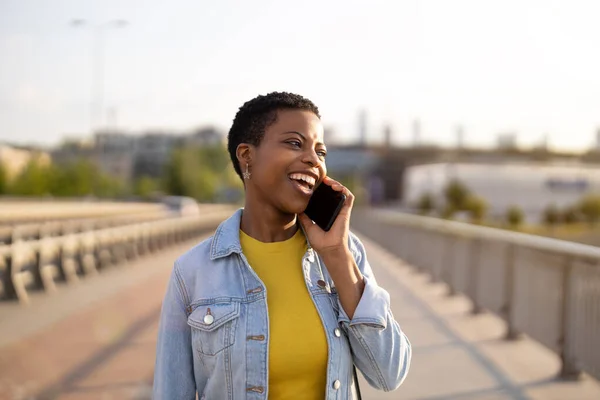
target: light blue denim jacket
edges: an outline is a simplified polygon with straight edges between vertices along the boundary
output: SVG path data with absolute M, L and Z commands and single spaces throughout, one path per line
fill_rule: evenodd
M 218 227 L 214 235 L 188 251 L 176 261 L 163 302 L 159 328 L 153 391 L 155 400 L 193 400 L 197 391 L 199 399 L 266 399 L 268 395 L 269 319 L 266 288 L 248 263 L 242 251 L 239 238 L 241 208 Z M 322 261 L 310 245 L 301 263 L 307 287 L 319 313 L 326 333 L 328 348 L 327 385 L 325 389 L 325 399 L 353 399 L 353 362 L 372 387 L 386 391 L 394 390 L 401 384 L 408 372 L 411 358 L 411 345 L 391 313 L 388 293 L 377 285 L 363 246 L 356 236 L 351 234 L 349 247 L 364 278 L 365 288 L 352 320 L 348 318 L 340 303 L 336 289 Z

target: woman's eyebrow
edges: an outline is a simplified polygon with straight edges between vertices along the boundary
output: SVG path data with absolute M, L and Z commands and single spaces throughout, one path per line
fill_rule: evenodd
M 297 131 L 287 131 L 282 133 L 282 134 L 286 134 L 293 133 L 297 134 L 302 137 L 305 141 L 307 140 L 305 136 L 301 133 Z M 321 142 L 318 142 L 317 145 L 320 145 L 325 146 L 325 144 Z

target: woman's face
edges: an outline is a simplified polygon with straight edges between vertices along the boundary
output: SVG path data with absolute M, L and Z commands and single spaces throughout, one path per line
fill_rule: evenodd
M 319 118 L 313 112 L 300 110 L 280 110 L 277 115 L 277 120 L 266 129 L 265 134 L 259 146 L 251 149 L 251 160 L 250 165 L 251 179 L 246 181 L 246 188 L 247 196 L 254 196 L 255 200 L 271 205 L 281 212 L 287 214 L 296 214 L 304 211 L 315 186 L 326 176 L 325 158 L 326 148 L 323 142 L 323 127 Z M 244 171 L 246 167 L 243 162 L 240 167 Z

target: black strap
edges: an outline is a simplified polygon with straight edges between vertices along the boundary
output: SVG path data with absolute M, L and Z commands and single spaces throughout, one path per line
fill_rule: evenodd
M 356 369 L 356 368 L 353 364 L 353 372 L 355 385 L 357 397 L 357 400 L 362 400 L 361 392 L 360 390 L 357 372 Z

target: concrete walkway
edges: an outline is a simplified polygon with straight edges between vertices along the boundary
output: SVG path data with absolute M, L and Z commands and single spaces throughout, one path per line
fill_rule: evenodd
M 150 399 L 156 332 L 162 297 L 175 258 L 194 243 L 187 243 L 123 266 L 108 270 L 73 287 L 63 287 L 54 295 L 33 295 L 31 306 L 25 307 L 0 302 L 0 399 Z M 429 284 L 426 276 L 418 275 L 396 258 L 365 239 L 368 255 L 379 283 L 391 292 L 393 313 L 412 342 L 414 350 L 412 367 L 404 384 L 394 393 L 375 392 L 362 381 L 363 399 L 547 399 L 568 400 L 600 399 L 600 385 L 589 377 L 579 382 L 561 382 L 553 380 L 559 368 L 557 357 L 535 343 L 526 339 L 515 342 L 502 341 L 503 327 L 501 321 L 488 314 L 473 316 L 468 314 L 469 304 L 464 298 L 444 296 L 444 286 Z

